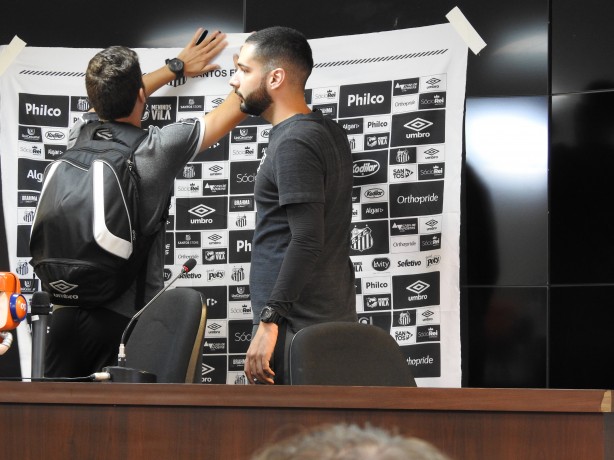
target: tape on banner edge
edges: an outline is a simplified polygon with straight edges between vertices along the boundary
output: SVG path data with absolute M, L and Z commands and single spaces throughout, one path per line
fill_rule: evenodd
M 468 46 L 476 55 L 486 46 L 485 42 L 466 18 L 459 8 L 456 6 L 445 16 L 457 32 L 461 36 Z
M 25 47 L 27 44 L 16 35 L 15 34 L 9 45 L 6 46 L 0 55 L 0 75 L 1 77 L 8 67 L 9 67 L 19 54 Z

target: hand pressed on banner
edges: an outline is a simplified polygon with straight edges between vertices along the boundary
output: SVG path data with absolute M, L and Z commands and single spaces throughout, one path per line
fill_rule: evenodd
M 252 340 L 246 355 L 244 371 L 250 383 L 274 384 L 273 378 L 275 374 L 271 368 L 270 363 L 278 336 L 278 325 L 274 323 L 263 323 L 261 322 L 255 335 Z
M 204 29 L 199 28 L 186 46 L 176 57 L 180 59 L 184 62 L 184 75 L 188 77 L 198 76 L 213 70 L 221 68 L 216 64 L 211 64 L 211 61 L 216 58 L 227 45 L 226 34 L 219 31 L 215 31 L 207 35 L 200 44 L 196 44 Z

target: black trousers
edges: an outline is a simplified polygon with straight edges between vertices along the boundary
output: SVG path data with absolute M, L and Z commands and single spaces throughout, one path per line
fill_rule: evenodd
M 122 334 L 130 319 L 124 316 L 103 308 L 87 309 L 72 307 L 64 307 L 55 310 L 51 316 L 45 356 L 45 377 L 86 377 L 96 372 L 100 372 L 104 366 L 117 365 L 117 356 Z

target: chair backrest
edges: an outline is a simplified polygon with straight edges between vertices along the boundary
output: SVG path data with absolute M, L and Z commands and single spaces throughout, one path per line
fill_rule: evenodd
M 292 339 L 288 354 L 289 380 L 291 385 L 337 385 L 360 386 L 417 386 L 405 357 L 393 337 L 380 327 L 359 323 L 337 322 L 328 322 L 306 327 L 298 332 Z
M 191 288 L 175 288 L 163 292 L 139 317 L 126 344 L 126 359 L 128 367 L 156 374 L 158 383 L 195 383 L 199 381 L 206 317 L 206 307 L 199 292 Z

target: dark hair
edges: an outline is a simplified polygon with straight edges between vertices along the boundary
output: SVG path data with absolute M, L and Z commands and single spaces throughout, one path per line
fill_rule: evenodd
M 91 104 L 101 119 L 106 120 L 113 120 L 128 116 L 132 111 L 137 98 L 139 89 L 143 86 L 142 73 L 137 54 L 129 48 L 121 46 L 111 46 L 97 53 L 89 62 L 85 78 L 87 94 Z
M 304 87 L 313 67 L 313 60 L 311 47 L 303 34 L 297 30 L 287 27 L 275 26 L 258 31 L 252 34 L 246 39 L 246 43 L 254 45 L 254 55 L 257 60 L 262 63 L 267 71 L 279 67 L 291 70 L 290 78 L 295 79 L 296 83 Z

